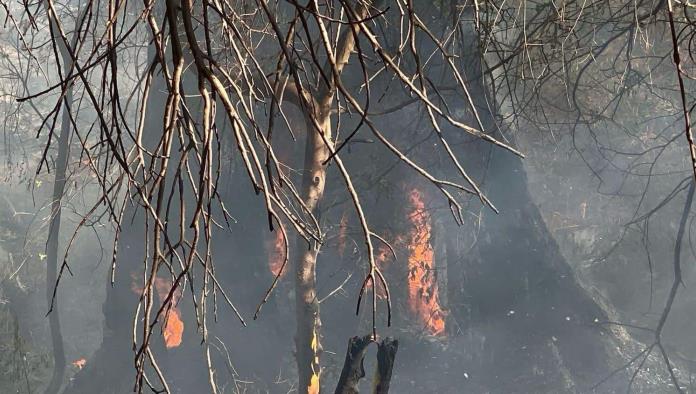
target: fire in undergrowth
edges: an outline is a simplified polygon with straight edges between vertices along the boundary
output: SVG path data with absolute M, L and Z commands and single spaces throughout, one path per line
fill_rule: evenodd
M 434 264 L 435 255 L 432 243 L 432 220 L 430 214 L 426 209 L 423 193 L 416 188 L 412 188 L 408 194 L 409 206 L 408 218 L 411 228 L 407 236 L 408 264 L 408 301 L 410 310 L 430 334 L 439 336 L 445 334 L 445 314 L 440 305 L 436 270 Z
M 176 291 L 171 301 L 171 309 L 163 311 L 164 319 L 162 334 L 166 348 L 173 348 L 181 346 L 184 328 L 184 324 L 178 306 L 178 302 L 181 295 L 181 291 Z M 159 301 L 162 302 L 166 299 L 172 287 L 172 283 L 162 278 L 156 277 L 154 282 L 155 288 Z M 135 277 L 133 274 L 132 290 L 137 294 L 142 294 L 143 289 L 136 285 Z

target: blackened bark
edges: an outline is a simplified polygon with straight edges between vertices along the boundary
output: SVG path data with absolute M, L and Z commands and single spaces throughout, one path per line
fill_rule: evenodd
M 542 392 L 570 392 L 586 390 L 606 376 L 616 364 L 618 341 L 611 331 L 605 330 L 594 322 L 607 320 L 607 314 L 580 283 L 559 248 L 531 197 L 522 160 L 510 152 L 488 147 L 481 151 L 490 151 L 485 177 L 485 192 L 499 210 L 500 214 L 484 209 L 480 235 L 476 248 L 478 255 L 466 268 L 466 291 L 471 309 L 470 322 L 483 330 L 484 349 L 478 361 L 484 378 L 483 386 L 495 391 L 516 392 L 520 390 Z M 486 100 L 488 93 L 482 77 L 481 58 L 473 22 L 469 21 L 463 30 L 468 36 L 469 53 L 479 53 L 465 66 L 470 91 L 486 131 L 503 139 L 495 125 L 493 110 L 489 105 L 494 100 Z
M 486 327 L 493 327 L 488 331 L 487 346 L 491 363 L 500 371 L 520 376 L 533 377 L 532 370 L 545 371 L 546 379 L 553 375 L 564 381 L 570 376 L 573 382 L 562 382 L 580 389 L 586 389 L 603 378 L 611 368 L 611 352 L 615 351 L 610 334 L 594 322 L 607 320 L 606 313 L 579 283 L 545 224 L 527 189 L 527 179 L 520 159 L 499 151 L 492 154 L 488 195 L 493 197 L 501 214 L 485 213 L 482 225 L 484 234 L 478 242 L 479 259 L 468 282 L 468 291 L 472 298 L 474 306 L 472 319 L 482 321 Z
M 338 383 L 336 387 L 335 394 L 359 394 L 359 380 L 365 377 L 364 362 L 364 358 L 370 344 L 374 342 L 371 335 L 367 335 L 362 337 L 352 337 L 349 341 L 348 347 L 343 367 Z M 376 354 L 377 361 L 373 381 L 373 388 L 372 392 L 375 394 L 387 394 L 389 390 L 396 354 L 398 350 L 398 341 L 391 337 L 386 337 L 384 340 L 376 342 L 378 346 L 377 355 Z
M 396 355 L 398 349 L 398 340 L 388 337 L 378 343 L 377 362 L 373 385 L 373 394 L 388 394 Z
M 369 346 L 372 342 L 371 335 L 367 335 L 362 337 L 352 337 L 349 341 L 345 359 L 339 380 L 336 387 L 335 394 L 355 394 L 359 393 L 359 380 L 366 376 L 363 363 L 366 352 Z

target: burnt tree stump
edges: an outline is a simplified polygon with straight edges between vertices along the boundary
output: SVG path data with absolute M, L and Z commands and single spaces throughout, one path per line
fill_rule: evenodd
M 375 373 L 373 384 L 373 394 L 388 394 L 395 358 L 398 348 L 398 341 L 391 337 L 387 337 L 378 344 L 377 361 L 377 366 Z
M 359 393 L 359 380 L 365 376 L 363 361 L 366 352 L 369 345 L 372 341 L 371 335 L 367 335 L 362 337 L 353 337 L 349 339 L 348 347 L 343 367 L 335 392 L 335 394 L 355 394 Z
M 346 356 L 341 374 L 338 383 L 336 387 L 335 394 L 359 394 L 359 380 L 366 376 L 363 363 L 367 349 L 371 343 L 375 342 L 370 334 L 362 337 L 352 337 L 349 341 Z M 378 343 L 377 362 L 373 383 L 373 394 L 387 394 L 388 392 L 395 358 L 398 347 L 398 341 L 388 337 Z

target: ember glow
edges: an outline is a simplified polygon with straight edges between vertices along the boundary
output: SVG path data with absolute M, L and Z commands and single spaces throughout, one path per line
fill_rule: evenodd
M 408 301 L 411 312 L 419 319 L 421 323 L 430 334 L 439 336 L 445 334 L 445 315 L 440 306 L 436 273 L 434 265 L 434 252 L 431 240 L 432 224 L 430 214 L 426 211 L 422 193 L 417 189 L 413 188 L 409 193 L 409 221 L 412 226 L 407 238 L 408 246 Z
M 394 258 L 388 246 L 382 244 L 377 248 L 377 252 L 375 254 L 375 261 L 378 267 L 383 271 L 386 267 L 388 262 Z M 386 298 L 386 292 L 383 286 L 378 281 L 377 290 L 377 296 L 382 299 Z M 401 244 L 401 237 L 397 237 L 395 244 Z M 367 283 L 368 288 L 372 287 L 372 283 Z
M 163 329 L 163 336 L 166 348 L 173 348 L 181 345 L 184 328 L 184 324 L 181 318 L 181 315 L 177 305 L 180 293 L 176 292 L 172 300 L 172 307 L 166 314 Z M 164 279 L 156 278 L 155 281 L 155 285 L 160 302 L 165 300 L 171 288 L 171 284 Z
M 319 372 L 314 370 L 315 366 L 319 364 L 318 356 L 318 342 L 317 333 L 314 329 L 311 344 L 311 348 L 315 357 L 312 364 L 312 374 L 309 385 L 307 390 L 308 394 L 319 394 L 320 390 L 320 379 Z
M 275 276 L 280 272 L 284 262 L 286 250 L 285 249 L 285 241 L 284 236 L 282 231 L 276 230 L 272 242 L 269 242 L 269 246 L 267 247 L 268 253 L 268 267 L 271 273 Z M 285 271 L 281 274 L 284 275 Z
M 180 311 L 178 307 L 178 303 L 181 293 L 177 291 L 172 298 L 171 307 L 169 310 L 164 312 L 163 337 L 165 345 L 168 349 L 177 347 L 181 345 L 183 336 L 184 326 Z M 164 279 L 157 277 L 154 284 L 159 301 L 162 302 L 167 298 L 172 286 L 170 282 Z M 131 289 L 137 294 L 142 294 L 143 290 L 136 283 L 134 274 Z
M 86 359 L 84 358 L 80 358 L 80 359 L 73 361 L 71 364 L 75 367 L 81 370 L 86 364 Z

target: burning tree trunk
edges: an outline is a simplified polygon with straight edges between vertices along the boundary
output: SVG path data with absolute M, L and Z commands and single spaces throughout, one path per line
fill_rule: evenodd
M 408 218 L 411 227 L 406 238 L 408 254 L 408 303 L 411 313 L 419 322 L 427 333 L 437 336 L 445 334 L 445 314 L 440 301 L 438 274 L 436 267 L 436 258 L 433 235 L 433 223 L 431 215 L 426 206 L 423 194 L 418 188 L 412 188 L 408 194 L 409 206 Z M 437 256 L 440 260 L 445 256 Z
M 399 278 L 399 282 L 392 281 L 395 288 L 400 290 L 394 301 L 398 309 L 403 311 L 398 318 L 414 331 L 421 335 L 436 337 L 444 337 L 446 332 L 447 249 L 444 241 L 452 234 L 444 231 L 443 221 L 451 221 L 452 217 L 440 218 L 435 215 L 437 211 L 430 206 L 432 198 L 427 192 L 428 188 L 422 186 L 421 182 L 412 180 L 398 183 L 396 187 L 400 190 L 393 203 L 395 209 L 389 209 L 383 220 L 389 224 L 390 229 L 384 231 L 388 240 L 396 255 L 395 260 L 390 248 L 384 243 L 377 248 L 375 256 L 376 263 L 382 271 L 389 272 L 390 277 Z M 379 284 L 376 289 L 379 299 L 386 299 L 384 287 Z M 409 175 L 398 173 L 395 179 L 401 179 Z
M 308 249 L 305 240 L 299 239 L 297 247 L 299 258 L 295 266 L 296 280 L 296 290 L 295 288 L 297 325 L 296 342 L 296 355 L 298 370 L 300 392 L 319 393 L 321 368 L 319 363 L 321 347 L 319 340 L 321 324 L 319 313 L 319 305 L 316 293 L 316 269 L 317 257 L 320 247 L 319 243 L 313 243 Z M 318 211 L 318 204 L 324 193 L 326 177 L 326 166 L 323 164 L 329 156 L 327 141 L 331 141 L 331 128 L 328 110 L 321 114 L 320 130 L 316 129 L 311 121 L 307 120 L 307 130 L 305 158 L 302 185 L 304 203 L 308 211 L 314 214 Z

